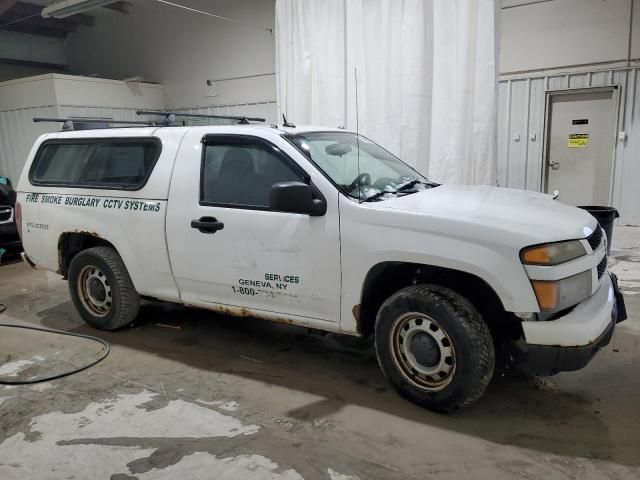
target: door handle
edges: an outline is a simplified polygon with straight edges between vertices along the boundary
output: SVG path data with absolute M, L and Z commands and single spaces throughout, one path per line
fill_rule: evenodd
M 549 164 L 548 164 L 551 168 L 553 170 L 558 170 L 560 166 L 559 162 L 555 161 L 557 162 L 549 162 Z
M 212 234 L 219 230 L 221 230 L 224 228 L 224 224 L 213 217 L 204 216 L 206 217 L 201 217 L 197 220 L 191 220 L 191 227 L 200 231 L 201 233 Z

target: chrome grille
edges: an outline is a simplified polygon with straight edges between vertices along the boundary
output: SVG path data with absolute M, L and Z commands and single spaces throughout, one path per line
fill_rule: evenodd
M 10 207 L 4 206 L 0 206 L 0 224 L 2 224 L 9 223 L 13 221 L 13 209 Z
M 597 227 L 592 234 L 588 237 L 587 236 L 587 241 L 591 247 L 594 251 L 597 249 L 601 242 L 603 233 L 602 228 L 598 225 Z
M 607 257 L 606 254 L 598 265 L 597 268 L 598 279 L 600 279 L 604 273 L 607 267 Z

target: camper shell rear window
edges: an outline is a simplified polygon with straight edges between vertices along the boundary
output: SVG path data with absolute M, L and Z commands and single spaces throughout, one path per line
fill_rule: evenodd
M 145 185 L 156 163 L 161 151 L 161 141 L 154 137 L 137 138 L 133 137 L 120 138 L 62 139 L 45 141 L 40 147 L 29 172 L 29 180 L 33 185 L 122 190 L 139 190 Z

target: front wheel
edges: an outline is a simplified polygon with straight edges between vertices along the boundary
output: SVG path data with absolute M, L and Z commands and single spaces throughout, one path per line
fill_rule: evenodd
M 109 247 L 95 247 L 80 252 L 73 259 L 69 268 L 68 277 L 70 293 L 73 303 L 85 322 L 95 328 L 103 330 L 115 330 L 132 322 L 138 313 L 140 305 L 140 298 L 134 287 L 125 265 L 116 251 Z
M 450 412 L 472 403 L 482 396 L 492 378 L 495 364 L 495 353 L 492 338 L 488 327 L 472 304 L 462 296 L 450 289 L 434 285 L 414 285 L 398 291 L 384 302 L 377 315 L 375 333 L 376 352 L 381 369 L 394 388 L 405 398 L 428 409 L 440 412 Z

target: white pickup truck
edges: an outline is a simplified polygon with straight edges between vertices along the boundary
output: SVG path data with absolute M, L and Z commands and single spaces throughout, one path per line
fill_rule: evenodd
M 615 324 L 624 318 L 624 304 L 614 277 L 607 272 L 606 236 L 592 215 L 542 194 L 495 187 L 440 185 L 433 183 L 369 139 L 340 129 L 254 125 L 191 127 L 139 127 L 63 132 L 41 136 L 32 148 L 18 186 L 17 216 L 28 263 L 67 277 L 72 301 L 88 325 L 111 331 L 134 321 L 142 300 L 165 300 L 236 316 L 249 316 L 353 335 L 375 335 L 376 352 L 384 374 L 402 396 L 435 411 L 451 411 L 481 398 L 493 375 L 497 348 L 532 373 L 543 375 L 582 368 L 611 338 Z

